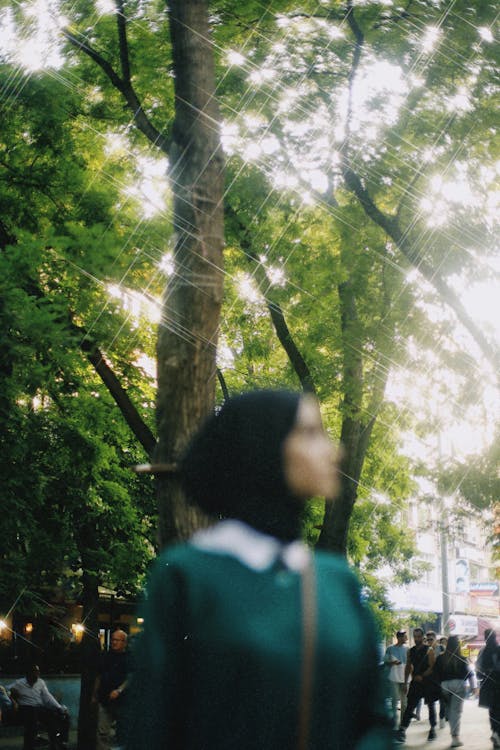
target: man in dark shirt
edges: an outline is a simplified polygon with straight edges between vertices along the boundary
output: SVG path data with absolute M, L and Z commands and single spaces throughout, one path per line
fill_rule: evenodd
M 428 705 L 430 729 L 428 736 L 428 741 L 436 740 L 436 720 L 435 701 L 438 696 L 433 694 L 434 686 L 431 676 L 435 661 L 435 655 L 433 649 L 424 644 L 424 634 L 422 628 L 415 628 L 413 634 L 415 645 L 409 650 L 405 672 L 405 682 L 407 686 L 410 673 L 412 678 L 408 691 L 406 708 L 396 738 L 397 742 L 404 743 L 406 738 L 406 730 L 410 723 L 412 715 L 419 701 L 422 697 Z
M 127 649 L 127 634 L 121 630 L 117 630 L 112 633 L 111 638 L 110 650 L 101 655 L 99 669 L 99 673 L 94 686 L 93 701 L 99 704 L 97 739 L 96 750 L 111 750 L 116 738 L 119 742 L 120 738 L 115 736 L 119 727 L 120 713 L 123 703 L 123 694 L 126 688 L 129 669 Z

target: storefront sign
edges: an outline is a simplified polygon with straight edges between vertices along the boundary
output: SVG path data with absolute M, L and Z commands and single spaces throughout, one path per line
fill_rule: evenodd
M 498 596 L 499 592 L 499 584 L 496 582 L 482 582 L 472 583 L 472 581 L 469 585 L 469 592 L 471 596 L 482 596 L 486 597 L 493 596 Z
M 474 616 L 464 615 L 451 615 L 448 621 L 448 626 L 450 635 L 474 637 L 478 635 L 478 618 Z

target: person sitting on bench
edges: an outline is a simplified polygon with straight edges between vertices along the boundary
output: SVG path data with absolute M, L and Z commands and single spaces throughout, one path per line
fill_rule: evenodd
M 24 726 L 24 741 L 23 750 L 34 750 L 36 742 L 37 727 L 40 723 L 48 731 L 51 750 L 63 750 L 67 743 L 70 719 L 68 709 L 60 704 L 49 691 L 44 680 L 40 678 L 40 671 L 38 665 L 31 665 L 27 671 L 25 677 L 18 680 L 10 686 L 10 695 L 15 704 L 21 722 Z

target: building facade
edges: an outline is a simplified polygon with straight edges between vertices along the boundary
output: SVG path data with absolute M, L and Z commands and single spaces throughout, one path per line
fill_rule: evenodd
M 409 502 L 407 508 L 401 511 L 401 523 L 414 538 L 418 551 L 413 564 L 418 574 L 418 580 L 405 586 L 389 586 L 389 595 L 395 610 L 401 613 L 420 612 L 427 622 L 435 621 L 437 628 L 442 634 L 457 634 L 472 653 L 483 644 L 485 628 L 492 627 L 500 633 L 500 602 L 497 565 L 493 556 L 494 515 L 489 513 L 458 508 L 454 502 L 427 495 Z

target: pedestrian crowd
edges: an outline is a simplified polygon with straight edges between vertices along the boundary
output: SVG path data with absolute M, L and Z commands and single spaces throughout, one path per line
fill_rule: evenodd
M 462 654 L 460 640 L 454 635 L 437 640 L 436 633 L 418 627 L 413 630 L 414 644 L 410 649 L 407 645 L 407 632 L 401 629 L 396 634 L 396 643 L 386 649 L 384 663 L 387 673 L 387 691 L 396 743 L 405 744 L 406 733 L 412 719 L 421 720 L 422 703 L 427 707 L 430 728 L 427 739 L 430 743 L 437 738 L 436 728 L 444 729 L 448 723 L 451 739 L 451 748 L 456 748 L 465 745 L 460 737 L 460 731 L 463 702 L 468 694 L 479 696 L 479 705 L 488 709 L 493 748 L 500 749 L 500 651 L 495 632 L 490 629 L 485 631 L 485 645 L 480 651 L 474 668 L 468 659 Z

